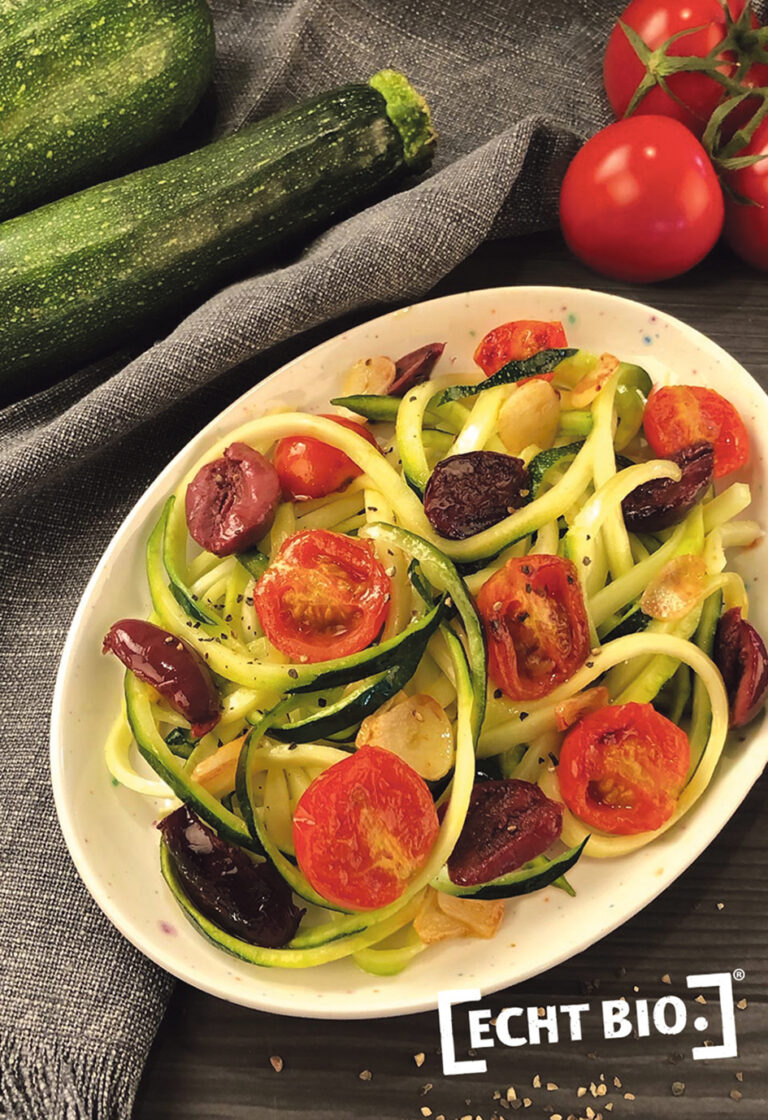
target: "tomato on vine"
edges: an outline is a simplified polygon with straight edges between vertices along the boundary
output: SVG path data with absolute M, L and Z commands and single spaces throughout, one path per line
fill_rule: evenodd
M 696 265 L 713 247 L 722 229 L 724 210 L 722 191 L 706 151 L 688 129 L 671 117 L 640 115 L 612 124 L 587 141 L 567 168 L 560 194 L 560 219 L 565 240 L 576 256 L 600 273 L 626 280 L 650 282 L 674 277 Z
M 750 46 L 749 31 L 759 25 L 745 0 L 727 0 L 727 6 L 719 0 L 633 0 L 622 13 L 609 39 L 604 58 L 603 76 L 606 93 L 617 118 L 629 113 L 661 115 L 676 119 L 696 135 L 701 136 L 713 111 L 728 93 L 724 79 L 737 79 L 751 86 L 765 84 L 766 66 L 757 63 L 751 67 L 747 61 L 745 74 L 739 74 L 739 60 L 745 57 Z M 745 47 L 737 53 L 728 46 Z M 685 69 L 684 57 L 693 61 Z

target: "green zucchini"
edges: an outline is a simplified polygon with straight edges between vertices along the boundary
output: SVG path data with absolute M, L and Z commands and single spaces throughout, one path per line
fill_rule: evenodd
M 327 901 L 315 891 L 293 860 L 287 857 L 271 839 L 264 825 L 254 783 L 257 770 L 255 765 L 262 738 L 277 715 L 286 711 L 286 702 L 282 701 L 272 712 L 265 713 L 261 720 L 252 730 L 246 739 L 239 756 L 236 774 L 236 793 L 249 833 L 255 842 L 296 894 L 315 905 L 336 910 L 345 909 Z
M 236 560 L 254 579 L 258 581 L 264 573 L 269 565 L 269 558 L 257 548 L 236 554 Z
M 478 738 L 485 714 L 486 694 L 486 649 L 484 632 L 477 611 L 464 582 L 452 561 L 431 543 L 405 529 L 380 523 L 365 527 L 361 536 L 385 543 L 400 549 L 418 563 L 420 572 L 440 591 L 447 594 L 452 604 L 459 613 L 466 635 L 466 651 L 469 664 L 473 697 L 471 725 L 474 740 Z M 420 621 L 431 618 L 431 612 Z
M 302 743 L 311 742 L 344 732 L 357 725 L 368 715 L 375 711 L 404 687 L 415 673 L 429 639 L 439 624 L 442 613 L 442 603 L 429 613 L 429 623 L 420 632 L 420 645 L 414 642 L 405 655 L 401 654 L 390 668 L 375 677 L 364 682 L 353 691 L 335 702 L 317 710 L 304 719 L 291 723 L 269 724 L 269 736 L 280 741 Z
M 349 956 L 385 939 L 414 919 L 420 899 L 413 900 L 383 920 L 366 919 L 365 915 L 354 917 L 358 925 L 345 934 L 338 934 L 335 923 L 328 923 L 327 933 L 321 925 L 315 930 L 311 945 L 303 946 L 299 935 L 282 948 L 265 948 L 242 940 L 223 930 L 202 914 L 185 893 L 166 844 L 161 840 L 160 857 L 162 874 L 176 901 L 192 924 L 209 940 L 232 955 L 253 964 L 268 967 L 299 968 L 312 967 Z
M 400 73 L 383 70 L 369 81 L 332 91 L 163 165 L 149 167 L 60 200 L 0 225 L 0 304 L 13 310 L 0 321 L 0 392 L 29 391 L 34 374 L 62 372 L 120 343 L 158 315 L 176 311 L 235 277 L 269 249 L 316 228 L 379 192 L 404 172 L 422 170 L 430 161 L 435 141 L 427 106 Z
M 561 412 L 558 430 L 558 434 L 568 437 L 585 437 L 591 432 L 593 425 L 593 419 L 591 411 L 583 410 L 571 410 Z
M 563 466 L 570 460 L 574 459 L 583 446 L 584 441 L 580 440 L 567 445 L 551 448 L 540 452 L 531 459 L 528 468 L 532 494 L 533 498 L 537 497 L 542 485 L 544 478 L 549 470 L 557 464 Z
M 697 674 L 693 684 L 693 697 L 689 739 L 691 747 L 691 766 L 689 780 L 697 769 L 710 733 L 712 718 L 711 701 L 706 688 Z M 712 657 L 716 631 L 723 604 L 722 592 L 718 591 L 709 596 L 704 602 L 694 640 L 696 644 L 707 656 Z
M 447 388 L 433 398 L 429 403 L 433 408 L 501 385 L 510 385 L 524 379 L 554 371 L 560 362 L 576 354 L 578 350 L 571 348 L 554 348 L 540 351 L 528 358 L 511 360 L 484 382 L 467 385 L 458 385 Z
M 214 37 L 211 15 L 205 0 L 143 0 L 129 4 L 118 0 L 0 0 L 0 218 L 18 214 L 129 166 L 131 157 L 183 123 L 193 110 L 210 83 L 214 59 Z
M 447 866 L 443 867 L 431 884 L 436 890 L 456 896 L 483 899 L 499 899 L 515 897 L 534 892 L 552 884 L 559 885 L 558 881 L 574 866 L 583 852 L 589 836 L 577 846 L 572 848 L 551 860 L 544 856 L 536 857 L 517 870 L 484 883 L 470 886 L 463 886 L 453 883 L 449 876 Z M 562 888 L 574 893 L 565 882 Z
M 644 613 L 636 603 L 629 609 L 617 623 L 607 630 L 599 627 L 598 631 L 602 641 L 611 640 L 630 634 L 639 633 L 646 629 L 652 620 L 651 616 Z
M 442 599 L 427 615 L 428 622 L 421 630 L 419 643 L 414 642 L 407 650 L 396 655 L 396 661 L 385 671 L 359 684 L 357 689 L 323 708 L 319 708 L 306 718 L 298 720 L 292 724 L 268 724 L 270 737 L 285 743 L 312 743 L 317 739 L 326 739 L 330 736 L 345 734 L 362 722 L 408 684 L 419 665 L 430 638 L 439 625 L 443 611 Z M 252 722 L 261 724 L 261 719 Z
M 330 403 L 334 405 L 343 407 L 374 422 L 395 423 L 402 398 L 372 394 L 358 394 L 350 396 L 333 398 Z M 425 422 L 439 429 L 444 422 L 438 414 L 427 411 L 424 415 Z
M 184 763 L 163 739 L 158 730 L 153 717 L 147 688 L 128 670 L 125 675 L 125 692 L 127 719 L 141 755 L 178 798 L 192 807 L 199 817 L 223 839 L 260 854 L 263 850 L 259 841 L 251 832 L 245 822 L 226 808 L 198 782 L 192 779 Z
M 226 679 L 253 689 L 266 688 L 280 693 L 290 689 L 292 693 L 312 692 L 350 683 L 390 668 L 395 659 L 405 659 L 414 645 L 420 648 L 422 630 L 431 624 L 431 616 L 425 615 L 414 619 L 401 633 L 352 655 L 328 661 L 293 665 L 258 661 L 229 644 L 229 634 L 218 625 L 191 621 L 170 589 L 163 560 L 165 532 L 173 502 L 172 498 L 165 503 L 159 519 L 148 539 L 146 554 L 146 571 L 152 604 L 161 625 L 188 641 L 206 661 L 213 672 Z
M 165 737 L 164 741 L 175 756 L 181 759 L 188 760 L 198 744 L 198 740 L 193 738 L 189 730 L 181 727 L 174 727 Z

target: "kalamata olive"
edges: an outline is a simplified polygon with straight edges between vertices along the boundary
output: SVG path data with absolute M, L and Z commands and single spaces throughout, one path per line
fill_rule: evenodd
M 516 779 L 476 782 L 471 793 L 469 808 L 462 831 L 448 863 L 449 878 L 458 885 L 477 885 L 513 871 L 547 850 L 561 834 L 563 809 L 560 804 L 548 798 L 536 784 Z
M 738 727 L 749 723 L 764 705 L 768 691 L 768 652 L 761 636 L 755 627 L 741 617 L 741 609 L 737 607 L 725 612 L 719 620 L 714 643 L 714 659 L 723 677 L 729 701 L 731 727 Z
M 271 528 L 280 498 L 280 484 L 276 470 L 260 453 L 244 443 L 236 442 L 226 448 L 222 457 L 202 467 L 187 488 L 185 504 L 187 524 L 191 536 L 202 548 L 220 557 L 252 548 Z
M 210 731 L 219 720 L 219 698 L 211 675 L 204 661 L 189 645 L 156 625 L 140 619 L 123 619 L 114 624 L 104 639 L 103 652 L 113 652 L 126 667 L 140 680 L 152 686 L 168 703 L 173 709 L 190 721 L 192 733 L 197 738 Z
M 270 862 L 256 864 L 244 851 L 218 837 L 188 806 L 183 805 L 158 824 L 186 894 L 195 907 L 220 928 L 238 938 L 263 947 L 275 948 L 285 945 L 295 935 L 304 912 L 294 904 L 290 888 Z
M 701 498 L 712 480 L 714 464 L 714 446 L 705 440 L 699 440 L 668 456 L 681 468 L 681 480 L 663 479 L 654 479 L 636 488 L 621 502 L 626 527 L 632 532 L 655 532 L 677 524 L 682 521 Z
M 439 534 L 453 540 L 463 539 L 490 527 L 527 502 L 530 494 L 530 482 L 527 469 L 521 459 L 495 452 L 475 451 L 448 457 L 437 464 L 427 484 L 424 499 L 424 507 L 427 518 Z
M 436 363 L 445 349 L 445 343 L 432 343 L 421 347 L 403 356 L 395 363 L 396 369 L 396 377 L 389 389 L 389 395 L 396 396 L 401 396 L 408 390 L 428 379 Z

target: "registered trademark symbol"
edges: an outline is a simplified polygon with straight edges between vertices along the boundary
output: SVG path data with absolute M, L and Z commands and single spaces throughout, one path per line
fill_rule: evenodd
M 743 981 L 745 978 L 745 972 L 742 968 L 738 968 L 733 971 L 733 979 L 736 981 Z

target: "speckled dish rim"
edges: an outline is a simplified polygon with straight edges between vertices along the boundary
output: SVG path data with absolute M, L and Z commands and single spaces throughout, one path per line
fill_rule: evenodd
M 397 978 L 369 977 L 348 961 L 300 973 L 258 969 L 228 957 L 188 927 L 160 880 L 153 905 L 179 923 L 178 940 L 163 938 L 156 928 L 169 924 L 158 917 L 152 926 L 114 894 L 111 877 L 99 871 L 88 833 L 88 813 L 80 811 L 83 781 L 75 763 L 90 766 L 99 782 L 103 778 L 82 744 L 83 732 L 72 727 L 87 705 L 77 681 L 78 659 L 95 675 L 101 673 L 85 635 L 94 627 L 102 581 L 119 562 L 122 549 L 137 548 L 137 535 L 184 471 L 212 442 L 249 416 L 262 411 L 274 388 L 308 365 L 322 367 L 323 360 L 361 340 L 355 356 L 390 351 L 386 343 L 375 349 L 371 339 L 402 333 L 398 322 L 436 317 L 444 326 L 431 332 L 415 324 L 412 345 L 448 335 L 447 358 L 451 352 L 450 326 L 468 310 L 477 315 L 477 338 L 497 323 L 511 319 L 542 317 L 544 305 L 553 319 L 574 305 L 583 319 L 588 314 L 606 322 L 604 349 L 612 349 L 609 320 L 644 318 L 646 334 L 638 330 L 637 354 L 620 353 L 641 361 L 645 348 L 666 353 L 677 344 L 719 373 L 710 374 L 739 406 L 747 400 L 753 433 L 768 431 L 768 399 L 756 382 L 730 355 L 695 329 L 645 304 L 588 289 L 534 286 L 487 289 L 450 295 L 384 314 L 319 344 L 254 386 L 210 423 L 161 472 L 124 521 L 92 575 L 72 621 L 57 676 L 51 722 L 51 769 L 54 797 L 62 832 L 77 870 L 96 903 L 122 934 L 156 964 L 198 989 L 248 1007 L 292 1016 L 348 1019 L 390 1016 L 435 1009 L 441 988 L 469 987 L 486 994 L 523 981 L 576 955 L 627 921 L 668 887 L 710 843 L 739 806 L 768 761 L 768 732 L 759 720 L 747 730 L 746 741 L 721 764 L 712 785 L 719 787 L 716 800 L 711 789 L 680 824 L 645 850 L 611 863 L 616 870 L 610 902 L 597 872 L 600 862 L 584 860 L 571 875 L 579 893 L 568 911 L 550 890 L 518 901 L 495 941 L 447 943 L 430 948 Z M 520 961 L 519 941 L 509 944 L 508 937 L 522 921 L 531 942 L 532 958 Z M 760 544 L 742 567 L 746 576 L 764 569 L 768 550 Z M 768 526 L 768 502 L 762 485 L 750 514 Z M 768 597 L 754 604 L 758 625 L 768 630 Z M 766 477 L 761 447 L 750 472 L 761 481 Z M 120 694 L 117 673 L 107 705 L 112 712 Z M 565 319 L 578 345 L 578 315 Z M 115 790 L 114 816 L 119 821 L 122 790 Z M 551 943 L 543 955 L 539 949 L 548 936 Z M 645 885 L 637 891 L 633 870 Z M 694 368 L 688 380 L 701 375 Z

